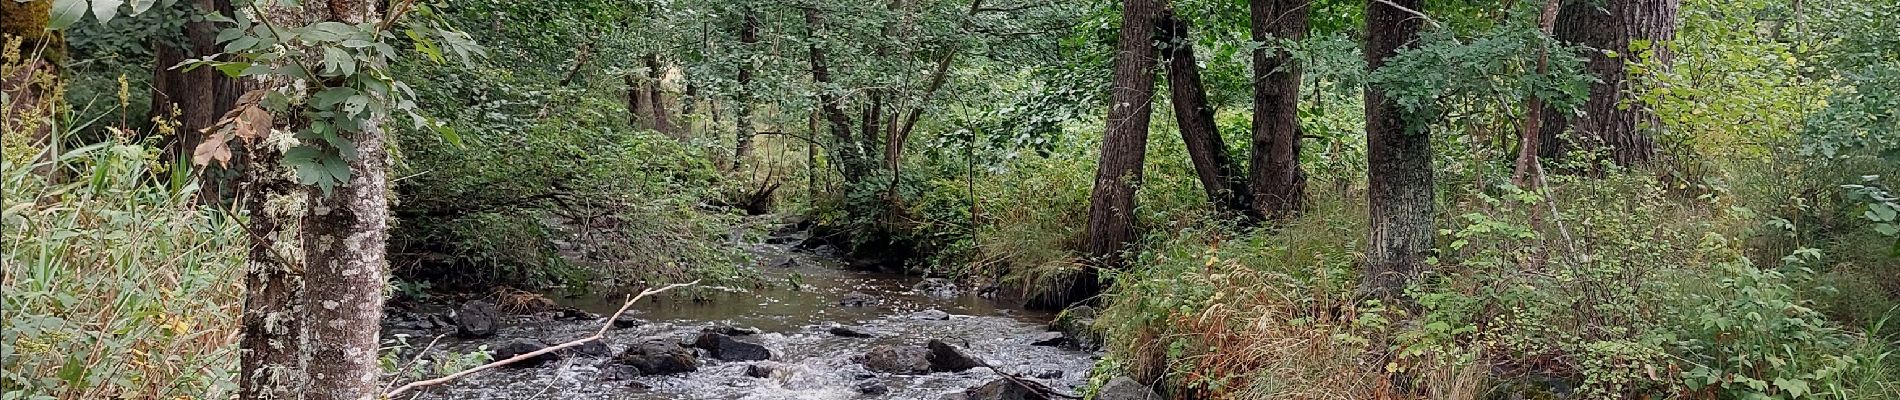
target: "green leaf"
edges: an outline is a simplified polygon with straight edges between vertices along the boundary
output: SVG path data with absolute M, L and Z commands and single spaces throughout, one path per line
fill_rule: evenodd
M 75 23 L 86 15 L 87 0 L 53 0 L 49 17 L 48 26 L 52 29 L 64 29 Z
M 311 100 L 311 105 L 317 109 L 328 110 L 334 110 L 336 106 L 353 96 L 358 95 L 355 89 L 347 87 L 331 87 L 318 92 L 312 95 Z
M 1781 378 L 1774 379 L 1774 385 L 1778 388 L 1789 393 L 1791 398 L 1800 398 L 1811 390 L 1808 385 L 1804 380 L 1795 379 L 1793 380 Z
M 1893 205 L 1885 203 L 1873 203 L 1869 205 L 1869 210 L 1867 213 L 1867 218 L 1873 221 L 1882 222 L 1894 221 L 1896 217 L 1900 217 L 1900 211 L 1896 211 Z
M 118 9 L 124 2 L 121 0 L 91 0 L 91 8 L 94 15 L 102 24 L 107 22 L 116 17 Z
M 159 1 L 155 0 L 133 0 L 131 4 L 133 10 L 131 15 L 138 15 L 144 13 L 155 5 Z

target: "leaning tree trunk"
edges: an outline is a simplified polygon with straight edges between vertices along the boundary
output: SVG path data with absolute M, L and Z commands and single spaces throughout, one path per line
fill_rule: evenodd
M 750 153 L 755 129 L 752 123 L 751 112 L 753 95 L 751 86 L 754 66 L 753 56 L 758 41 L 759 19 L 750 9 L 744 12 L 740 34 L 740 53 L 744 59 L 739 63 L 737 75 L 736 123 L 736 146 L 732 165 L 734 171 L 738 171 Z
M 1123 254 L 1134 237 L 1136 191 L 1141 181 L 1155 81 L 1156 51 L 1153 41 L 1157 18 L 1165 0 L 1125 0 L 1113 69 L 1110 102 L 1102 148 L 1090 199 L 1087 246 L 1090 259 L 1078 273 L 1059 282 L 1045 294 L 1031 302 L 1038 307 L 1060 306 L 1092 297 L 1101 292 L 1097 268 L 1117 268 L 1124 265 Z
M 1569 0 L 1561 7 L 1554 28 L 1557 39 L 1591 48 L 1585 69 L 1600 81 L 1591 86 L 1589 96 L 1581 107 L 1581 115 L 1567 115 L 1559 110 L 1545 110 L 1541 131 L 1542 155 L 1547 158 L 1562 157 L 1573 151 L 1603 149 L 1618 165 L 1633 166 L 1647 164 L 1656 157 L 1654 140 L 1650 132 L 1660 128 L 1660 123 L 1653 111 L 1638 102 L 1628 64 L 1648 60 L 1660 68 L 1667 68 L 1672 58 L 1667 49 L 1667 43 L 1673 40 L 1679 0 Z M 1638 42 L 1648 42 L 1647 48 L 1654 51 L 1647 60 L 1638 57 L 1646 55 L 1631 47 Z M 1562 137 L 1567 127 L 1570 137 Z
M 1424 264 L 1433 242 L 1433 178 L 1429 132 L 1424 123 L 1406 114 L 1384 90 L 1375 85 L 1367 88 L 1365 94 L 1366 131 L 1368 139 L 1370 226 L 1368 246 L 1360 290 L 1370 297 L 1391 300 L 1400 300 L 1405 286 L 1428 266 Z M 1418 10 L 1422 0 L 1393 0 L 1390 4 L 1382 0 L 1367 3 L 1366 18 L 1368 36 L 1365 50 L 1369 69 L 1376 70 L 1386 64 L 1387 59 L 1416 40 L 1422 18 L 1408 10 Z
M 282 163 L 282 149 L 268 145 L 253 148 L 252 210 L 256 211 L 249 227 L 253 247 L 246 271 L 247 292 L 240 382 L 243 399 L 365 400 L 380 397 L 378 354 L 385 271 L 384 247 L 386 240 L 387 205 L 386 154 L 380 115 L 359 122 L 363 130 L 342 134 L 357 147 L 357 156 L 345 160 L 351 172 L 347 181 L 327 191 L 283 180 L 291 174 Z M 300 7 L 276 2 L 268 12 L 272 25 L 291 27 L 329 21 L 357 24 L 378 19 L 374 1 L 331 0 L 322 7 Z M 322 51 L 298 43 L 287 60 L 312 65 L 322 59 Z M 278 117 L 279 125 L 272 133 L 305 131 L 310 121 L 306 116 Z M 274 91 L 299 95 L 304 85 L 282 77 L 270 83 Z M 248 96 L 253 103 L 261 96 Z
M 820 41 L 813 40 L 808 46 L 809 61 L 813 82 L 819 87 L 817 94 L 820 110 L 835 140 L 835 152 L 838 167 L 843 179 L 847 183 L 857 183 L 873 169 L 869 150 L 854 137 L 851 118 L 843 109 L 840 98 L 828 89 L 833 83 L 826 53 Z M 809 30 L 809 34 L 815 38 L 823 30 L 824 20 L 816 9 L 808 8 L 804 10 L 804 18 Z
M 1194 52 L 1193 40 L 1189 33 L 1189 22 L 1178 19 L 1169 13 L 1161 18 L 1162 29 L 1168 32 L 1170 40 L 1167 48 L 1163 50 L 1169 60 L 1166 67 L 1171 102 L 1179 129 L 1191 160 L 1210 202 L 1220 211 L 1232 213 L 1246 213 L 1248 209 L 1245 197 L 1247 182 L 1229 156 L 1227 147 L 1214 122 L 1214 112 L 1208 101 Z
M 1250 5 L 1250 27 L 1253 40 L 1264 44 L 1253 51 L 1253 95 L 1254 105 L 1250 167 L 1252 206 L 1255 214 L 1268 218 L 1279 219 L 1291 216 L 1303 206 L 1306 177 L 1299 163 L 1303 132 L 1299 125 L 1298 106 L 1302 70 L 1300 65 L 1277 40 L 1303 40 L 1308 29 L 1309 0 L 1251 0 Z

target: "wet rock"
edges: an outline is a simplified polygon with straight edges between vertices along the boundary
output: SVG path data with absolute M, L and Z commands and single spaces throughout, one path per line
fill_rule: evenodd
M 1048 387 L 1034 381 L 999 378 L 983 385 L 964 391 L 962 399 L 975 400 L 1050 400 L 1051 398 L 1048 394 L 1054 391 Z
M 976 290 L 977 296 L 984 298 L 994 298 L 1001 292 L 1001 286 L 993 284 L 989 284 L 987 285 L 979 286 Z
M 463 304 L 452 312 L 450 316 L 458 328 L 457 332 L 461 337 L 476 338 L 483 338 L 493 336 L 498 328 L 498 318 L 499 314 L 494 304 L 483 300 L 474 300 Z
M 631 366 L 614 364 L 607 364 L 600 367 L 601 370 L 600 379 L 604 381 L 621 381 L 628 380 L 641 375 L 641 372 L 636 368 Z
M 538 339 L 513 339 L 495 347 L 492 351 L 492 358 L 496 360 L 502 360 L 541 350 L 550 345 Z M 520 368 L 537 367 L 560 358 L 553 352 L 549 352 L 506 365 L 503 367 Z
M 768 362 L 761 362 L 748 365 L 745 372 L 745 376 L 757 378 L 770 378 L 777 374 L 785 374 L 789 375 L 789 371 L 785 370 L 784 365 L 778 363 Z
M 955 297 L 961 293 L 955 282 L 949 279 L 939 278 L 927 278 L 912 286 L 912 291 L 921 294 L 933 297 L 944 298 Z
M 950 315 L 946 312 L 940 310 L 932 309 L 917 312 L 910 315 L 910 318 L 917 320 L 946 320 L 950 319 Z
M 559 321 L 584 321 L 597 320 L 603 317 L 599 315 L 578 309 L 569 307 L 560 307 L 548 312 L 553 319 Z
M 614 329 L 624 329 L 644 325 L 648 322 L 646 321 L 626 314 L 622 314 L 611 322 Z
M 763 346 L 755 344 L 738 341 L 727 335 L 713 332 L 704 332 L 694 341 L 693 346 L 708 351 L 712 358 L 724 361 L 755 361 L 770 359 L 770 351 Z
M 867 395 L 876 396 L 888 394 L 890 390 L 889 386 L 882 381 L 874 380 L 866 380 L 857 383 L 854 387 L 859 393 Z
M 1060 347 L 1076 346 L 1076 341 L 1062 332 L 1045 332 L 1030 337 L 1031 346 Z
M 1068 337 L 1075 341 L 1074 345 L 1084 349 L 1091 349 L 1098 348 L 1103 339 L 1100 334 L 1093 326 L 1098 313 L 1095 308 L 1085 305 L 1073 307 L 1064 311 L 1050 324 L 1050 330 L 1064 333 Z
M 947 393 L 940 396 L 937 400 L 969 400 L 970 398 L 967 394 L 960 392 L 953 393 Z
M 566 356 L 605 357 L 613 355 L 610 347 L 604 342 L 600 340 L 592 340 L 573 347 L 566 348 L 559 352 Z
M 933 339 L 927 343 L 928 354 L 927 358 L 930 370 L 934 372 L 959 372 L 983 366 L 982 362 L 955 346 L 942 341 Z
M 862 362 L 867 369 L 877 372 L 914 375 L 925 374 L 931 371 L 931 364 L 929 358 L 930 350 L 921 346 L 899 345 L 879 345 L 868 351 L 863 357 Z
M 828 329 L 828 333 L 837 336 L 855 338 L 870 338 L 875 336 L 874 334 L 866 330 L 859 328 L 843 326 L 835 326 Z
M 1059 379 L 1065 375 L 1064 371 L 1055 369 L 1040 369 L 1042 370 L 1037 370 L 1031 373 L 1031 376 L 1040 379 Z
M 1159 400 L 1163 399 L 1150 388 L 1126 376 L 1115 378 L 1100 388 L 1096 399 L 1101 400 Z
M 855 291 L 845 295 L 838 303 L 840 306 L 851 307 L 863 307 L 875 305 L 878 301 L 877 297 L 864 293 Z
M 633 346 L 615 357 L 616 362 L 637 368 L 642 375 L 663 375 L 697 371 L 697 360 L 694 352 L 671 339 L 654 338 Z
M 759 328 L 727 326 L 717 326 L 719 327 L 708 328 L 707 331 L 731 336 L 745 336 L 756 335 L 763 332 Z

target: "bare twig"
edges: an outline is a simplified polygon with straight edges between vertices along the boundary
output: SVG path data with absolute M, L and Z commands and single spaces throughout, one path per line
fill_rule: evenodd
M 658 288 L 644 290 L 640 293 L 630 298 L 614 313 L 603 322 L 601 328 L 592 335 L 501 360 L 495 361 L 442 377 L 412 382 L 385 393 L 383 398 L 388 399 L 414 389 L 446 383 L 476 373 L 528 359 L 602 339 L 618 318 L 636 302 L 647 296 L 682 287 L 695 285 L 700 282 L 696 280 L 688 283 L 677 283 Z
M 1377 2 L 1414 15 L 1428 22 L 1436 28 L 1442 28 L 1443 25 L 1423 12 L 1399 5 L 1389 0 L 1373 0 Z

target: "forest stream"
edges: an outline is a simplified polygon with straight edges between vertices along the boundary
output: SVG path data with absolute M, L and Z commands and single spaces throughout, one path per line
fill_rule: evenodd
M 836 257 L 820 252 L 799 251 L 781 243 L 750 246 L 756 260 L 771 260 L 761 273 L 769 284 L 761 288 L 712 288 L 700 296 L 664 295 L 634 305 L 605 340 L 606 348 L 584 348 L 526 366 L 495 369 L 424 391 L 419 399 L 921 399 L 960 398 L 957 394 L 1003 378 L 998 373 L 981 366 L 956 372 L 894 373 L 866 367 L 872 363 L 924 365 L 916 360 L 866 360 L 866 354 L 881 345 L 921 348 L 937 339 L 988 365 L 1024 379 L 1032 379 L 1062 394 L 1075 394 L 1085 386 L 1098 354 L 1078 347 L 1048 327 L 1055 314 L 1021 309 L 1019 301 L 990 291 L 962 290 L 945 281 L 906 275 L 846 270 Z M 475 352 L 483 346 L 505 356 L 510 343 L 556 344 L 591 334 L 623 303 L 623 294 L 568 295 L 547 293 L 558 309 L 580 309 L 585 317 L 563 318 L 556 313 L 499 316 L 493 336 L 470 338 L 448 334 L 437 347 L 456 353 Z M 655 345 L 673 352 L 691 354 L 695 370 L 646 374 L 623 359 L 630 348 Z M 429 317 L 419 313 L 394 313 L 386 323 L 395 335 Z M 408 340 L 419 346 L 436 334 L 457 329 L 441 323 L 439 333 L 415 329 Z M 721 339 L 703 338 L 709 331 L 742 343 L 716 354 Z M 769 360 L 746 360 L 760 356 L 744 354 L 758 344 L 769 352 Z

